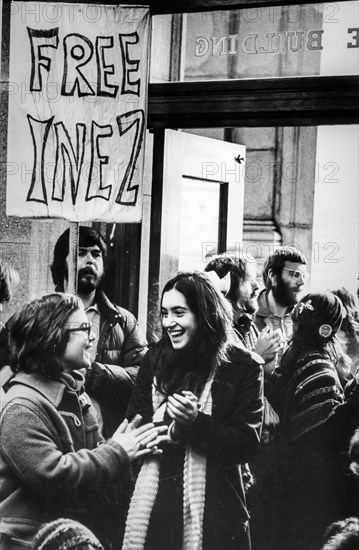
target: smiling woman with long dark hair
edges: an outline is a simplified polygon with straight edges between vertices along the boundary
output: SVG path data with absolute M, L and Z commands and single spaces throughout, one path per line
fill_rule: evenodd
M 43 297 L 24 306 L 13 318 L 10 329 L 10 337 L 15 375 L 11 381 L 0 420 L 1 447 L 0 452 L 0 550 L 17 550 L 30 549 L 37 530 L 44 523 L 62 517 L 67 517 L 79 520 L 95 531 L 106 549 L 111 538 L 111 516 L 115 513 L 119 486 L 129 477 L 131 461 L 148 453 L 156 452 L 155 445 L 158 432 L 151 423 L 138 428 L 139 417 L 131 423 L 124 422 L 108 440 L 104 441 L 99 432 L 95 410 L 84 389 L 84 378 L 79 370 L 90 366 L 90 349 L 95 338 L 81 302 L 77 297 L 58 293 Z
M 128 419 L 139 413 L 148 421 L 168 425 L 168 435 L 164 437 L 163 454 L 145 459 L 139 473 L 129 508 L 123 545 L 123 550 L 214 550 L 220 548 L 245 550 L 249 548 L 248 512 L 246 508 L 240 464 L 245 463 L 258 450 L 262 418 L 262 368 L 252 354 L 234 345 L 231 313 L 227 303 L 205 274 L 192 272 L 178 274 L 165 285 L 161 298 L 162 338 L 145 356 L 128 410 Z

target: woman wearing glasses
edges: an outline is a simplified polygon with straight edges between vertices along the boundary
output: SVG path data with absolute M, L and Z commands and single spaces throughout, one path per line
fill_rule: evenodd
M 83 387 L 84 379 L 79 370 L 90 366 L 90 350 L 94 337 L 81 302 L 77 297 L 58 293 L 43 297 L 26 305 L 15 315 L 11 324 L 12 365 L 16 373 L 7 392 L 0 423 L 0 513 L 2 519 L 0 529 L 0 550 L 19 550 L 31 548 L 34 536 L 42 524 L 61 517 L 68 517 L 82 522 L 96 533 L 106 548 L 111 548 L 109 541 L 111 534 L 108 524 L 114 512 L 119 489 L 129 476 L 131 462 L 137 458 L 156 452 L 156 441 L 159 431 L 150 423 L 138 428 L 140 417 L 129 424 L 125 421 L 108 441 L 104 441 L 99 433 L 95 411 Z

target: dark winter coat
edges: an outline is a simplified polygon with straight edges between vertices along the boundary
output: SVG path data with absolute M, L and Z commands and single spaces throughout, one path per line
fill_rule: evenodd
M 111 439 L 105 442 L 99 434 L 95 411 L 88 396 L 81 389 L 81 381 L 77 383 L 77 388 L 72 388 L 66 382 L 51 380 L 39 374 L 28 374 L 21 372 L 12 379 L 1 415 L 0 430 L 1 447 L 0 452 L 0 513 L 1 517 L 0 538 L 0 550 L 7 550 L 31 548 L 31 541 L 41 524 L 62 517 L 73 518 L 87 525 L 106 543 L 101 535 L 108 530 L 106 524 L 108 511 L 114 508 L 120 484 L 129 477 L 129 457 L 121 446 Z M 82 377 L 78 372 L 73 376 Z
M 98 290 L 95 298 L 100 314 L 99 336 L 95 361 L 86 372 L 86 390 L 90 396 L 99 402 L 103 419 L 103 433 L 104 437 L 110 437 L 123 419 L 142 359 L 147 350 L 147 343 L 140 333 L 137 321 L 133 314 L 123 308 L 111 303 L 107 297 L 102 291 Z
M 230 362 L 219 366 L 212 385 L 212 415 L 200 410 L 195 421 L 187 430 L 179 444 L 166 447 L 161 458 L 160 485 L 149 528 L 146 550 L 182 549 L 182 529 L 183 461 L 185 444 L 190 443 L 196 451 L 205 454 L 207 458 L 206 477 L 206 490 L 203 529 L 203 550 L 249 550 L 248 512 L 246 506 L 241 470 L 238 466 L 250 460 L 256 452 L 259 446 L 263 409 L 263 375 L 260 363 L 255 360 L 249 351 L 233 347 L 230 354 Z M 159 346 L 150 349 L 143 361 L 129 406 L 128 415 L 129 419 L 138 412 L 147 420 L 151 419 L 153 414 L 151 390 Z

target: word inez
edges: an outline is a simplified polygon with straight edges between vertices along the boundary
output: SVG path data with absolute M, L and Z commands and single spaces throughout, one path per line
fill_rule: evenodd
M 116 203 L 129 206 L 135 205 L 138 197 L 139 185 L 132 182 L 143 140 L 145 125 L 145 114 L 143 109 L 134 109 L 116 115 L 112 124 L 102 124 L 92 119 L 87 124 L 74 120 L 70 128 L 53 116 L 43 120 L 28 114 L 27 118 L 31 136 L 33 152 L 33 164 L 31 181 L 26 200 L 49 205 L 49 200 L 63 202 L 65 198 L 65 191 L 68 182 L 73 206 L 77 203 L 80 182 L 82 178 L 86 183 L 85 202 L 95 199 L 110 200 L 113 189 L 111 184 L 104 184 L 103 170 L 110 165 L 110 158 L 106 150 L 106 141 L 117 135 L 118 148 L 116 152 L 118 156 L 125 153 L 126 157 L 122 176 L 115 200 Z M 97 96 L 114 102 L 117 95 L 123 96 L 129 94 L 139 97 L 141 92 L 141 80 L 139 76 L 140 60 L 131 58 L 130 48 L 139 43 L 138 32 L 113 36 L 96 36 L 92 41 L 83 34 L 75 33 L 66 34 L 60 43 L 59 28 L 40 30 L 26 27 L 31 47 L 31 69 L 29 86 L 36 103 L 36 96 L 47 86 L 46 71 L 50 75 L 52 68 L 56 77 L 60 73 L 60 86 L 61 96 L 75 96 L 79 98 Z M 46 177 L 47 153 L 49 149 L 54 153 L 53 173 L 51 177 Z M 86 165 L 85 158 L 89 167 L 87 174 L 85 172 Z M 75 129 L 76 137 L 70 138 Z M 123 145 L 124 140 L 128 142 L 128 146 Z M 52 189 L 47 189 L 49 182 Z

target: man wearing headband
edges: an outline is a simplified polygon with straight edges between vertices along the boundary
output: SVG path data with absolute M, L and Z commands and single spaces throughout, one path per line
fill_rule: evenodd
M 284 343 L 280 330 L 270 332 L 267 328 L 259 331 L 253 321 L 253 316 L 258 308 L 257 295 L 259 287 L 256 278 L 256 262 L 252 255 L 241 253 L 227 252 L 214 257 L 207 265 L 205 270 L 209 275 L 214 272 L 223 284 L 221 290 L 232 305 L 236 335 L 239 340 L 247 349 L 260 355 L 264 362 L 264 371 L 269 370 L 277 353 L 281 350 Z M 268 400 L 271 380 L 269 376 L 265 382 L 264 393 L 264 419 L 262 431 L 261 444 L 259 451 L 244 472 L 244 477 L 248 491 L 247 497 L 251 518 L 251 533 L 253 550 L 263 548 L 263 541 L 266 540 L 269 548 L 274 536 L 276 503 L 271 495 L 267 495 L 269 487 L 279 486 L 280 480 L 277 476 L 277 461 L 275 437 L 279 421 L 278 417 Z M 256 481 L 253 486 L 253 475 Z
M 279 334 L 269 334 L 266 330 L 264 334 L 260 334 L 253 322 L 253 316 L 258 308 L 257 296 L 259 287 L 256 278 L 256 262 L 253 256 L 246 254 L 230 252 L 226 252 L 212 258 L 205 268 L 205 272 L 210 273 L 214 271 L 221 281 L 227 280 L 226 288 L 222 290 L 233 309 L 234 325 L 239 339 L 246 348 L 259 354 L 265 362 L 273 359 L 276 353 L 280 349 L 281 337 Z

